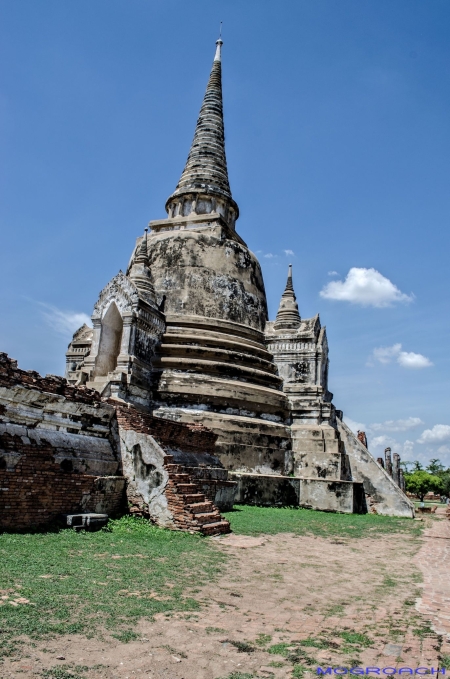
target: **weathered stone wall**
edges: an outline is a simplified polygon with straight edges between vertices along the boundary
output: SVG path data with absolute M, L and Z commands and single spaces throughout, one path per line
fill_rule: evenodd
M 307 508 L 318 509 L 325 511 L 345 513 L 365 513 L 365 508 L 362 502 L 361 493 L 362 489 L 361 484 L 340 480 L 333 481 L 333 480 L 314 478 L 302 478 L 300 481 L 300 506 Z
M 267 309 L 263 278 L 258 260 L 236 236 L 229 238 L 228 229 L 217 220 L 209 227 L 206 218 L 203 227 L 199 224 L 185 230 L 152 232 L 148 240 L 149 248 L 149 262 L 158 299 L 165 296 L 165 314 L 191 315 L 231 321 L 263 331 L 267 316 Z M 172 220 L 167 220 L 164 229 L 170 228 Z
M 247 504 L 265 506 L 298 506 L 300 501 L 300 479 L 292 477 L 259 474 L 230 472 L 230 478 L 238 482 L 238 488 L 235 501 L 239 504 Z
M 365 509 L 362 484 L 338 480 L 337 481 L 315 478 L 305 478 L 255 474 L 244 474 L 231 472 L 229 477 L 237 481 L 238 485 L 235 503 L 268 506 L 297 506 L 325 511 L 344 513 L 365 513 Z

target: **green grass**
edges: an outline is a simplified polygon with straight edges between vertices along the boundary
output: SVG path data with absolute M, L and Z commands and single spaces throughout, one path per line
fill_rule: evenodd
M 446 669 L 446 670 L 450 670 L 450 654 L 443 654 L 440 659 L 439 664 L 440 667 Z
M 21 634 L 37 639 L 60 634 L 83 633 L 91 636 L 99 626 L 115 633 L 119 641 L 129 641 L 137 637 L 130 627 L 140 618 L 151 618 L 155 613 L 198 610 L 201 605 L 191 596 L 186 595 L 186 588 L 194 589 L 198 582 L 216 578 L 226 557 L 207 540 L 197 535 L 160 529 L 143 520 L 126 517 L 110 523 L 110 530 L 92 533 L 78 532 L 68 529 L 54 532 L 21 534 L 3 533 L 0 537 L 0 594 L 9 598 L 0 600 L 0 627 L 3 639 L 0 655 L 12 654 L 15 649 L 14 639 Z M 16 600 L 19 605 L 10 605 Z
M 366 514 L 362 515 L 329 513 L 299 508 L 284 508 L 262 507 L 247 505 L 236 505 L 233 510 L 224 514 L 230 522 L 233 533 L 247 535 L 274 534 L 286 532 L 302 535 L 311 534 L 324 537 L 340 537 L 357 538 L 380 534 L 393 533 L 407 533 L 418 536 L 423 528 L 420 523 L 407 519 Z
M 343 631 L 339 634 L 343 640 L 349 644 L 356 645 L 360 647 L 365 648 L 369 647 L 373 645 L 373 641 L 363 633 Z
M 255 641 L 255 644 L 260 647 L 264 647 L 268 644 L 269 644 L 272 639 L 271 635 L 260 633 Z

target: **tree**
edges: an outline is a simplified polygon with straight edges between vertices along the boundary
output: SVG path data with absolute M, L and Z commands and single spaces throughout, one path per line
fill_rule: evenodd
M 437 493 L 441 492 L 443 489 L 443 482 L 439 477 L 422 470 L 418 470 L 406 475 L 405 476 L 405 486 L 407 491 L 417 495 L 422 502 L 425 495 L 431 491 Z
M 427 467 L 426 466 L 426 471 L 430 473 L 431 474 L 440 476 L 440 473 L 444 471 L 445 467 L 441 464 L 439 459 L 431 459 Z
M 414 472 L 423 470 L 423 467 L 420 462 L 416 461 L 413 462 L 414 468 L 413 466 Z
M 442 483 L 442 492 L 446 497 L 450 497 L 450 470 L 446 470 L 448 471 L 440 472 L 439 477 Z

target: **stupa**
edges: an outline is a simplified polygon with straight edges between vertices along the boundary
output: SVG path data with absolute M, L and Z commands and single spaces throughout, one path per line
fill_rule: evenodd
M 339 511 L 366 511 L 368 507 L 383 514 L 412 515 L 412 504 L 342 421 L 342 413 L 334 408 L 328 386 L 328 347 L 326 333 L 318 315 L 311 319 L 301 319 L 293 286 L 291 266 L 275 322 L 269 322 L 264 284 L 260 264 L 236 230 L 239 208 L 231 193 L 226 160 L 222 92 L 222 43 L 219 39 L 188 158 L 179 182 L 165 203 L 167 218 L 149 222 L 150 231 L 137 239 L 126 273 L 119 272 L 101 292 L 92 317 L 93 329 L 83 328 L 76 333 L 67 353 L 67 379 L 74 384 L 84 384 L 99 391 L 103 397 L 128 401 L 162 419 L 186 423 L 201 423 L 217 435 L 216 453 L 223 467 L 239 482 L 238 500 L 267 504 L 293 504 Z

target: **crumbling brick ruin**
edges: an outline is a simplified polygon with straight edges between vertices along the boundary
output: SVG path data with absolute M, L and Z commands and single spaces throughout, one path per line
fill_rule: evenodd
M 198 531 L 210 535 L 229 531 L 229 524 L 221 516 L 214 502 L 216 494 L 224 510 L 232 506 L 235 484 L 223 477 L 224 470 L 212 454 L 216 436 L 201 426 L 165 422 L 139 412 L 130 403 L 122 407 L 115 401 L 104 402 L 97 391 L 81 386 L 70 386 L 64 378 L 49 376 L 43 378 L 37 372 L 20 370 L 15 361 L 0 352 L 0 529 L 22 529 L 46 525 L 62 514 L 94 512 L 116 517 L 130 510 L 146 516 L 159 525 L 175 529 Z M 213 492 L 207 485 L 208 498 L 203 491 L 203 483 L 195 478 L 197 466 L 207 464 L 213 471 L 216 464 L 222 475 Z M 126 444 L 135 439 L 134 447 L 128 448 Z M 187 466 L 177 464 L 176 460 L 185 462 Z

